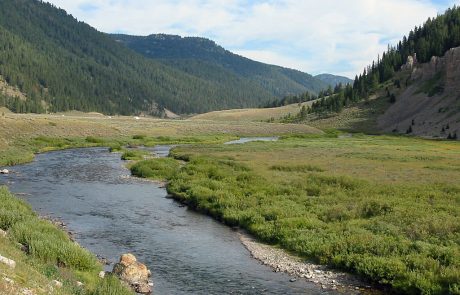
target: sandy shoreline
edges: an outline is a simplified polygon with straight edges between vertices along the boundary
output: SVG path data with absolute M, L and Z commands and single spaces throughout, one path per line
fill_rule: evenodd
M 336 290 L 345 292 L 348 294 L 376 294 L 381 293 L 356 277 L 347 273 L 332 271 L 328 270 L 325 266 L 304 262 L 299 258 L 289 254 L 285 251 L 272 246 L 260 243 L 247 234 L 239 232 L 239 237 L 241 242 L 251 254 L 251 256 L 259 261 L 264 265 L 271 267 L 274 272 L 283 272 L 293 276 L 292 280 L 303 279 L 318 285 L 323 289 Z

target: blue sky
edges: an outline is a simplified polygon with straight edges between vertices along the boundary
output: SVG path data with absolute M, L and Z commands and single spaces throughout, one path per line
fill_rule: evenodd
M 251 1 L 233 0 L 48 0 L 53 4 L 66 10 L 79 19 L 88 23 L 101 31 L 112 33 L 118 32 L 139 35 L 158 33 L 178 34 L 184 36 L 198 36 L 210 38 L 227 49 L 244 56 L 264 62 L 289 67 L 313 74 L 330 73 L 348 76 L 352 78 L 386 48 L 388 43 L 393 44 L 416 25 L 420 25 L 429 17 L 433 17 L 455 4 L 460 5 L 460 0 L 321 0 L 255 0 Z

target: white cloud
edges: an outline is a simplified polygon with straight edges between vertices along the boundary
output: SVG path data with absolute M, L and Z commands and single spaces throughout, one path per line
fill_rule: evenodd
M 261 61 L 294 68 L 315 74 L 323 72 L 330 72 L 353 77 L 381 52 L 386 49 L 387 43 L 395 43 L 412 28 L 448 7 L 446 3 L 443 7 L 427 0 L 352 0 L 348 1 L 332 0 L 305 0 L 301 1 L 289 0 L 259 0 L 250 2 L 241 0 L 111 0 L 51 0 L 51 2 L 67 10 L 79 19 L 84 21 L 104 32 L 122 32 L 139 35 L 145 35 L 155 33 L 167 33 L 208 37 L 225 47 L 239 54 Z M 448 4 L 459 4 L 460 0 Z

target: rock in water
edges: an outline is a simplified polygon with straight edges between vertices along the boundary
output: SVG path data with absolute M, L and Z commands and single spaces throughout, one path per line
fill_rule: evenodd
M 136 257 L 131 254 L 125 254 L 120 257 L 120 262 L 114 265 L 113 272 L 116 275 L 124 282 L 128 284 L 132 289 L 138 293 L 145 294 L 151 294 L 152 290 L 149 280 L 149 271 L 145 265 L 137 261 Z
M 0 170 L 0 174 L 9 174 L 9 170 L 7 169 L 2 169 L 4 170 Z

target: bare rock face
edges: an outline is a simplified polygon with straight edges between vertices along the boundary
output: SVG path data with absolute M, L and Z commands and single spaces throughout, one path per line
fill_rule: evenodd
M 460 134 L 460 46 L 447 51 L 444 56 L 440 57 L 433 56 L 429 62 L 425 63 L 418 63 L 414 57 L 408 59 L 407 63 L 403 66 L 403 70 L 412 66 L 409 78 L 410 83 L 406 83 L 407 87 L 399 94 L 396 100 L 377 121 L 379 129 L 386 132 L 409 133 L 414 135 L 441 138 L 445 139 Z
M 401 70 L 410 70 L 414 69 L 415 64 L 417 63 L 417 58 L 415 53 L 413 56 L 408 56 L 406 64 L 404 64 L 401 68 Z
M 116 264 L 113 269 L 113 273 L 118 276 L 121 280 L 130 286 L 135 292 L 143 294 L 150 294 L 152 291 L 151 284 L 149 281 L 150 272 L 145 265 L 137 261 L 136 257 L 131 254 L 125 254 L 120 257 L 120 262 Z

